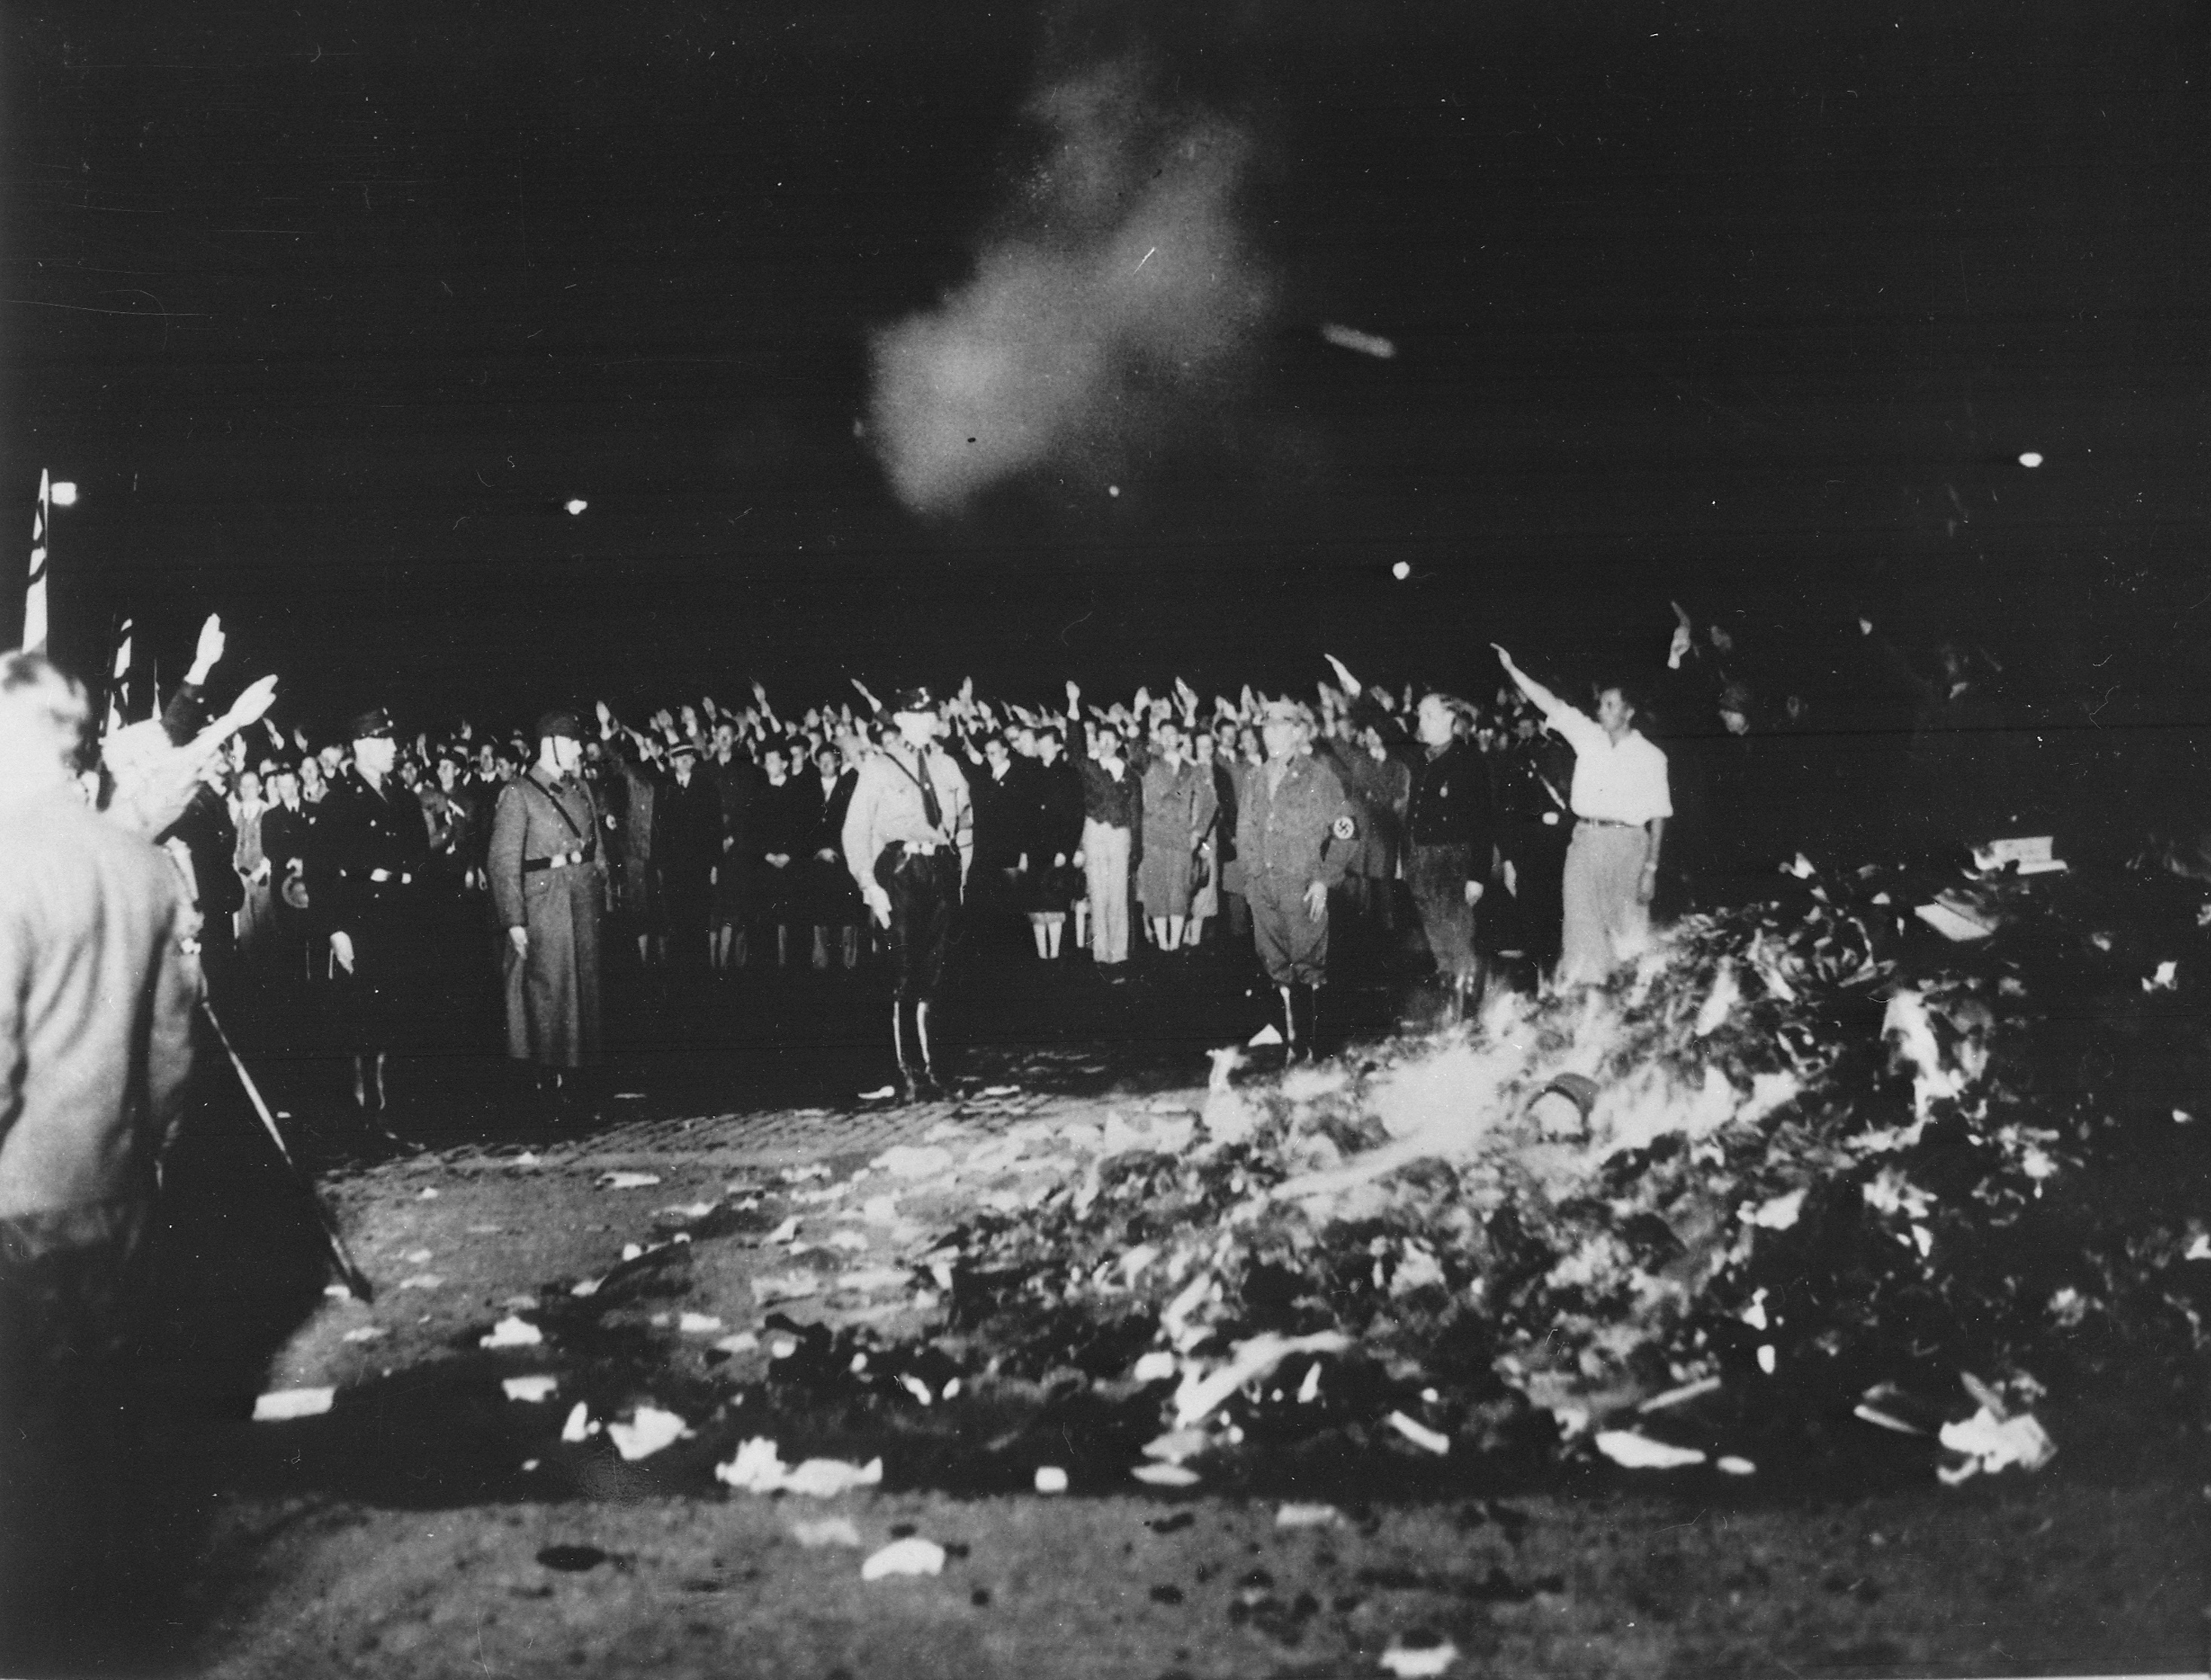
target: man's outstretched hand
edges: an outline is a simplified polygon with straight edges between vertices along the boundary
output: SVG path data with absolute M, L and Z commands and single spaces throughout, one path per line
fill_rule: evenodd
M 222 658 L 227 648 L 227 639 L 219 614 L 209 614 L 200 630 L 193 662 L 185 679 L 188 686 L 203 686 L 215 667 Z
M 241 692 L 223 717 L 225 732 L 244 728 L 262 719 L 272 705 L 279 677 L 270 674 L 257 679 Z

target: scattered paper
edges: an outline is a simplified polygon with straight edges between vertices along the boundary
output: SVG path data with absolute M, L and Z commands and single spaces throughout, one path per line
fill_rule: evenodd
M 791 1525 L 791 1532 L 802 1546 L 810 1550 L 835 1546 L 858 1549 L 863 1544 L 856 1526 L 850 1516 L 839 1515 L 814 1520 L 799 1520 Z
M 1669 1469 L 1704 1463 L 1708 1456 L 1702 1450 L 1676 1447 L 1652 1440 L 1632 1430 L 1599 1430 L 1594 1438 L 1596 1448 L 1613 1462 L 1629 1469 Z
M 894 1146 L 875 1159 L 870 1164 L 901 1179 L 917 1179 L 936 1176 L 951 1169 L 955 1163 L 952 1152 L 941 1145 L 900 1145 Z
M 732 1460 L 715 1467 L 716 1479 L 739 1490 L 764 1495 L 781 1491 L 821 1498 L 832 1497 L 854 1488 L 879 1485 L 882 1478 L 882 1461 L 879 1456 L 864 1466 L 828 1459 L 810 1459 L 794 1468 L 783 1464 L 773 1440 L 756 1437 L 742 1443 Z
M 579 1443 L 586 1439 L 590 1426 L 588 1405 L 584 1402 L 578 1400 L 572 1407 L 565 1422 L 560 1438 L 565 1442 L 572 1444 Z
M 510 1316 L 498 1321 L 491 1333 L 479 1339 L 479 1346 L 488 1349 L 541 1345 L 544 1339 L 539 1327 L 518 1317 Z
M 1413 1677 L 1431 1677 L 1444 1674 L 1460 1655 L 1454 1643 L 1447 1640 L 1437 1646 L 1423 1647 L 1394 1647 L 1385 1651 L 1378 1659 L 1381 1666 L 1402 1680 L 1413 1680 Z
M 724 1327 L 723 1320 L 719 1317 L 686 1310 L 681 1314 L 677 1326 L 681 1333 L 709 1334 L 721 1331 Z
M 1057 1495 L 1065 1493 L 1069 1489 L 1069 1480 L 1067 1472 L 1062 1467 L 1052 1465 L 1040 1465 L 1034 1472 L 1033 1484 L 1036 1492 L 1042 1495 Z
M 509 1400 L 529 1403 L 541 1403 L 549 1398 L 558 1387 L 559 1377 L 550 1375 L 533 1375 L 503 1379 L 502 1389 Z
M 945 1549 L 933 1542 L 917 1537 L 910 1537 L 893 1542 L 869 1556 L 863 1565 L 862 1578 L 869 1582 L 891 1577 L 936 1575 L 941 1574 L 946 1559 Z
M 1271 1024 L 1263 1026 L 1247 1041 L 1247 1047 L 1257 1048 L 1281 1045 L 1284 1042 L 1281 1030 Z
M 630 1423 L 614 1422 L 606 1429 L 624 1460 L 636 1460 L 657 1453 L 677 1440 L 688 1437 L 694 1433 L 680 1415 L 649 1405 L 639 1407 Z
M 381 1339 L 389 1333 L 383 1326 L 372 1325 L 359 1327 L 345 1333 L 342 1338 L 342 1341 L 348 1343 L 365 1343 Z
M 323 1415 L 330 1410 L 335 1397 L 334 1387 L 295 1388 L 266 1393 L 257 1397 L 252 1416 L 255 1422 L 287 1421 Z
M 712 1345 L 718 1351 L 733 1355 L 758 1349 L 760 1344 L 757 1333 L 745 1330 L 721 1339 Z
M 2054 1457 L 2057 1448 L 2036 1420 L 2026 1414 L 2001 1419 L 1984 1404 L 1970 1420 L 1943 1424 L 1939 1437 L 1941 1446 L 1965 1457 L 1959 1466 L 1937 1469 L 1945 1484 L 1954 1486 L 1978 1473 L 1994 1473 L 2014 1465 L 2030 1472 L 2040 1469 Z
M 1431 1453 L 1439 1455 L 1448 1454 L 1451 1444 L 1449 1437 L 1421 1424 L 1398 1411 L 1392 1411 L 1385 1420 L 1405 1438 Z
M 1739 1212 L 1744 1223 L 1760 1228 L 1781 1230 L 1790 1229 L 1798 1222 L 1806 1192 L 1800 1188 L 1754 1206 L 1746 1203 Z
M 1994 925 L 1960 902 L 1945 896 L 1915 908 L 1917 916 L 1954 942 L 1967 942 L 1986 938 L 1995 931 Z
M 599 1181 L 599 1187 L 608 1189 L 625 1189 L 647 1187 L 659 1184 L 662 1181 L 659 1175 L 636 1171 L 618 1171 L 605 1173 Z
M 1175 1463 L 1199 1455 L 1213 1446 L 1212 1437 L 1203 1430 L 1190 1428 L 1180 1428 L 1164 1434 L 1148 1442 L 1142 1450 L 1147 1458 Z
M 421 1273 L 414 1275 L 401 1280 L 397 1286 L 401 1290 L 434 1290 L 442 1286 L 443 1279 L 439 1275 L 433 1273 Z
M 1275 1520 L 1275 1527 L 1294 1529 L 1335 1526 L 1342 1521 L 1342 1513 L 1331 1504 L 1288 1502 L 1279 1506 Z
M 427 1265 L 433 1257 L 433 1251 L 426 1247 L 408 1252 L 400 1257 L 407 1264 L 416 1266 Z
M 1340 1332 L 1325 1332 L 1292 1339 L 1269 1332 L 1237 1345 L 1227 1364 L 1202 1377 L 1189 1368 L 1176 1396 L 1176 1423 L 1185 1427 L 1201 1421 L 1241 1387 L 1269 1374 L 1287 1357 L 1299 1352 L 1337 1353 L 1350 1346 L 1350 1339 Z M 1209 1289 L 1210 1279 L 1201 1277 L 1196 1284 Z M 1187 1291 L 1177 1300 L 1196 1299 Z
M 757 1302 L 763 1305 L 779 1301 L 808 1297 L 821 1292 L 821 1280 L 808 1273 L 788 1273 L 781 1275 L 752 1279 L 751 1286 Z
M 1135 1479 L 1150 1485 L 1172 1487 L 1188 1487 L 1195 1484 L 1201 1479 L 1197 1473 L 1178 1464 L 1166 1463 L 1154 1463 L 1136 1466 L 1130 1473 Z

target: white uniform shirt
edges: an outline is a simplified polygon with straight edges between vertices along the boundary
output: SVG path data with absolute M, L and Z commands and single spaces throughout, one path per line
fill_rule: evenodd
M 1575 749 L 1576 760 L 1570 795 L 1570 805 L 1576 817 L 1641 826 L 1654 819 L 1672 817 L 1667 760 L 1664 752 L 1632 728 L 1615 744 L 1596 720 L 1570 706 L 1561 704 L 1547 716 L 1547 723 Z

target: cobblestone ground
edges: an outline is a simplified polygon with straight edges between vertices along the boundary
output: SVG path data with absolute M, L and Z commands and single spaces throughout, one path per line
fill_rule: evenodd
M 1453 1673 L 1959 1672 L 2200 1666 L 2210 1493 L 2195 1475 L 2146 1481 L 2068 1475 L 1799 1504 L 1608 1474 L 1469 1502 L 1347 1508 L 1288 1526 L 1272 1504 L 1183 1494 L 1003 1498 L 861 1489 L 824 1501 L 724 1492 L 704 1439 L 628 1463 L 604 1443 L 558 1440 L 577 1401 L 597 1420 L 765 1371 L 769 1312 L 905 1331 L 929 1321 L 915 1265 L 937 1233 L 984 1204 L 1015 1206 L 1074 1167 L 1040 1144 L 1021 1175 L 925 1194 L 881 1163 L 890 1151 L 975 1151 L 999 1139 L 1198 1103 L 1206 1048 L 1243 1024 L 1204 972 L 1123 999 L 1066 990 L 1031 1007 L 1009 992 L 970 1006 L 957 1100 L 900 1108 L 855 1100 L 881 1062 L 857 1003 L 844 1030 L 810 1040 L 769 1011 L 736 1006 L 658 1044 L 625 1048 L 591 1097 L 602 1118 L 548 1125 L 488 1073 L 402 1108 L 394 1121 L 427 1146 L 396 1159 L 355 1158 L 326 1103 L 329 1069 L 276 1061 L 268 1082 L 332 1164 L 323 1189 L 378 1291 L 373 1303 L 330 1296 L 302 1220 L 246 1220 L 284 1196 L 247 1123 L 209 1129 L 229 1144 L 189 1169 L 222 1187 L 223 1219 L 178 1239 L 179 1313 L 202 1327 L 163 1367 L 175 1423 L 162 1469 L 180 1495 L 158 1658 L 131 1665 L 229 1677 L 625 1674 L 924 1677 L 1378 1674 L 1390 1650 L 1454 1644 Z M 639 1301 L 588 1348 L 482 1348 L 483 1336 L 651 1256 L 712 1207 L 718 1233 L 690 1244 L 668 1293 Z M 941 1576 L 866 1582 L 861 1558 L 908 1533 L 948 1546 Z M 254 1393 L 329 1387 L 330 1411 L 290 1423 L 245 1422 Z M 539 1371 L 557 1380 L 542 1401 L 506 1399 L 503 1381 Z M 203 1326 L 279 1324 L 274 1344 Z M 1054 1023 L 1071 996 L 1092 1013 Z

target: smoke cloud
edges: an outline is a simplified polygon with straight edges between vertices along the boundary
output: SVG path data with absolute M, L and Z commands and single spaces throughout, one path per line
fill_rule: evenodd
M 1234 125 L 1209 117 L 1163 118 L 1147 95 L 1142 67 L 1128 60 L 1053 83 L 1033 98 L 1026 112 L 1047 142 L 999 233 L 978 253 L 972 277 L 930 312 L 907 317 L 875 335 L 868 432 L 895 493 L 918 513 L 954 513 L 980 491 L 1027 470 L 1125 450 L 1169 432 L 1179 414 L 1225 381 L 1266 314 L 1269 287 L 1238 226 L 1235 199 L 1253 152 L 1250 138 Z

